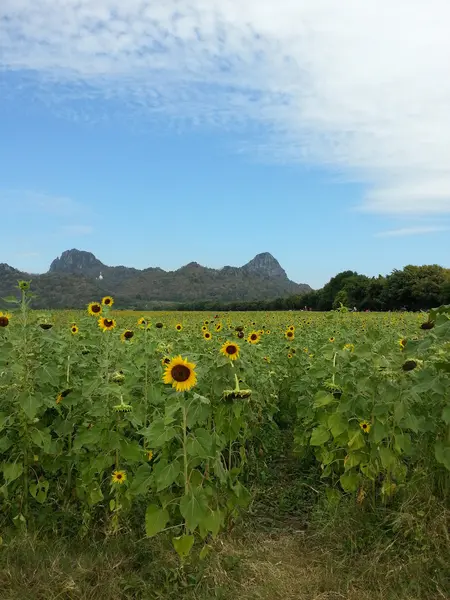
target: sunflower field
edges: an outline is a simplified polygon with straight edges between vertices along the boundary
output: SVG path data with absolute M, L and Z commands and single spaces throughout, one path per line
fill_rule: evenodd
M 321 472 L 320 478 L 330 503 L 351 495 L 357 505 L 387 505 L 407 493 L 411 480 L 423 481 L 433 495 L 447 500 L 450 487 L 450 308 L 444 306 L 425 315 L 409 313 L 351 313 L 343 309 L 327 313 L 290 312 L 213 314 L 167 312 L 140 314 L 115 309 L 113 298 L 93 299 L 85 311 L 33 312 L 30 282 L 20 281 L 17 294 L 5 299 L 11 309 L 0 312 L 0 497 L 3 527 L 38 528 L 50 524 L 57 529 L 70 518 L 82 536 L 99 527 L 109 534 L 120 534 L 126 522 L 136 521 L 148 538 L 170 530 L 173 547 L 183 561 L 195 550 L 204 556 L 209 550 L 209 541 L 230 525 L 253 500 L 246 472 L 255 454 L 264 444 L 263 431 L 289 425 L 293 432 L 293 453 L 298 461 L 314 459 Z

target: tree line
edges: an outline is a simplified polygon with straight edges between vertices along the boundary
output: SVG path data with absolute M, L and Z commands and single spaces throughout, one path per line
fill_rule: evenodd
M 413 311 L 424 310 L 450 303 L 450 270 L 437 265 L 429 265 L 419 266 L 409 265 L 400 270 L 396 269 L 386 276 L 368 277 L 353 271 L 344 271 L 331 278 L 323 288 L 298 295 L 266 301 L 262 300 L 249 302 L 238 301 L 225 303 L 220 301 L 201 301 L 179 304 L 176 310 L 239 311 L 276 311 L 308 309 L 318 311 L 327 311 L 339 308 L 341 304 L 351 309 L 376 311 L 405 310 Z

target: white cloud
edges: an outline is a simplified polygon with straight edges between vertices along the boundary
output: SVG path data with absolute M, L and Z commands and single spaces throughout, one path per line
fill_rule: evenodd
M 386 213 L 450 213 L 450 78 L 447 73 L 450 56 L 450 3 L 446 0 L 283 0 L 23 0 L 3 0 L 0 15 L 1 59 L 7 69 L 41 75 L 42 95 L 61 106 L 66 98 L 121 98 L 139 112 L 163 114 L 174 122 L 204 123 L 237 128 L 251 120 L 264 131 L 256 154 L 272 158 L 323 165 L 367 185 L 369 192 L 362 205 L 365 210 Z
M 399 237 L 415 235 L 421 235 L 442 232 L 450 231 L 450 227 L 442 226 L 418 226 L 414 227 L 408 227 L 385 231 L 375 234 L 375 237 Z
M 19 212 L 45 214 L 57 217 L 64 217 L 76 215 L 84 209 L 81 204 L 68 197 L 62 196 L 57 196 L 29 190 L 0 190 L 0 203 L 5 211 L 13 213 Z
M 94 230 L 92 226 L 86 225 L 70 225 L 62 227 L 62 232 L 64 235 L 81 236 L 88 235 L 92 234 Z

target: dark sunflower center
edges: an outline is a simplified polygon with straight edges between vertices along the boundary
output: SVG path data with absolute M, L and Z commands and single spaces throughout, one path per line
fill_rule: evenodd
M 191 372 L 191 370 L 185 365 L 176 365 L 172 368 L 171 373 L 172 377 L 175 381 L 180 382 L 184 382 L 188 380 L 190 376 Z
M 364 423 L 362 427 L 364 428 L 362 429 L 367 429 L 367 424 Z
M 236 354 L 237 350 L 237 347 L 234 345 L 228 345 L 226 348 L 226 353 L 230 355 L 232 355 Z
M 0 316 L 0 327 L 4 327 L 8 326 L 9 322 L 9 321 L 8 317 L 4 316 Z
M 251 337 L 252 340 L 256 340 L 257 339 L 257 335 L 256 334 L 252 334 Z
M 205 337 L 208 338 L 210 337 L 210 334 L 209 333 L 205 333 Z
M 181 326 L 179 324 L 177 327 L 178 330 L 181 330 Z
M 72 327 L 72 332 L 76 332 L 77 331 L 77 327 L 73 326 L 75 327 Z
M 105 319 L 104 322 L 105 327 L 112 327 L 113 325 L 113 321 L 110 319 Z
M 162 328 L 163 326 L 163 324 L 159 322 L 157 323 L 156 323 L 155 327 L 158 328 Z
M 116 478 L 119 480 L 121 480 L 123 476 L 121 475 L 123 474 L 118 473 L 117 475 L 116 473 Z
M 109 299 L 105 299 L 104 303 L 105 305 L 109 305 L 111 302 L 111 300 Z
M 91 308 L 92 312 L 95 313 L 99 313 L 101 311 L 101 307 L 98 305 L 93 305 Z
M 292 335 L 292 331 L 289 331 L 288 333 L 288 337 L 292 337 L 293 333 Z
M 125 331 L 124 336 L 127 339 L 131 339 L 133 336 L 135 334 L 131 331 Z

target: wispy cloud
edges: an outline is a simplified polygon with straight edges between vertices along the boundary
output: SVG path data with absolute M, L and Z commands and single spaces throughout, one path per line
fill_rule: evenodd
M 85 210 L 81 204 L 70 198 L 65 196 L 55 195 L 29 190 L 0 190 L 0 203 L 5 210 L 11 212 L 31 212 L 50 215 L 56 217 L 66 217 L 73 216 Z
M 61 230 L 64 235 L 79 236 L 91 235 L 94 231 L 93 227 L 89 225 L 66 225 L 68 226 L 63 226 Z
M 241 129 L 242 124 L 254 123 L 261 142 L 252 151 L 261 157 L 324 165 L 349 178 L 366 183 L 369 191 L 362 205 L 365 210 L 378 213 L 403 214 L 450 213 L 450 79 L 448 75 L 450 5 L 447 0 L 346 0 L 246 0 L 95 0 L 2 0 L 0 35 L 4 68 L 22 73 L 16 88 L 5 78 L 4 93 L 26 93 L 27 76 L 35 94 L 52 103 L 69 116 L 74 111 L 86 119 L 98 99 L 119 99 L 136 113 L 163 117 L 174 124 L 204 124 Z M 89 100 L 74 108 L 73 99 Z
M 443 232 L 450 231 L 450 227 L 444 226 L 417 226 L 415 227 L 408 227 L 391 230 L 384 231 L 376 233 L 374 237 L 397 237 L 430 234 L 439 232 Z

